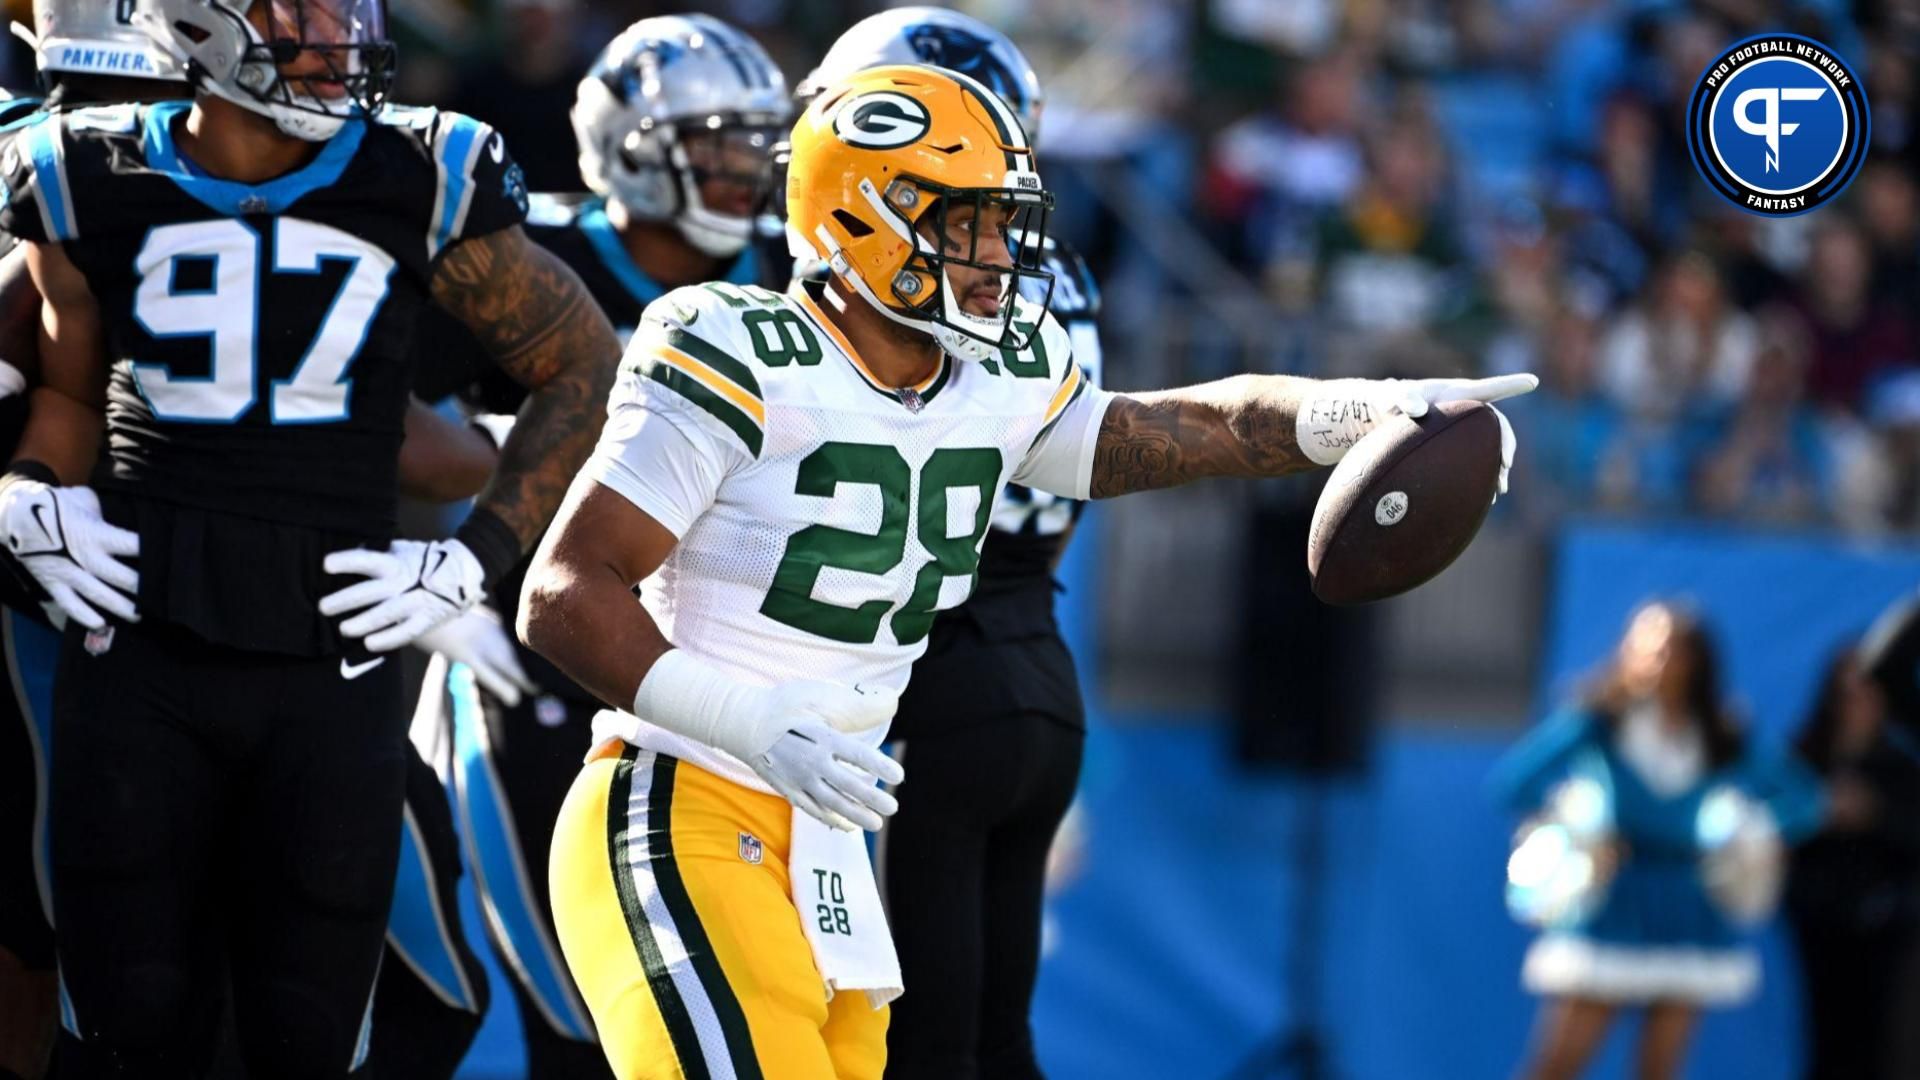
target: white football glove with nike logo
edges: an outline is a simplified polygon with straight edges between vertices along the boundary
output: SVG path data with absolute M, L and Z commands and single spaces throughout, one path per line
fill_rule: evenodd
M 137 570 L 119 560 L 139 555 L 138 535 L 104 522 L 96 493 L 84 486 L 56 487 L 35 479 L 16 477 L 0 485 L 0 530 L 7 546 L 65 615 L 91 630 L 106 625 L 102 611 L 130 623 L 139 621 L 132 596 L 138 592 Z
M 869 730 L 890 721 L 897 706 L 897 694 L 869 693 L 826 682 L 796 681 L 765 688 L 743 684 L 678 648 L 661 655 L 643 680 L 634 699 L 633 714 L 661 727 L 726 752 L 749 766 L 768 786 L 798 808 L 836 829 L 878 831 L 898 802 L 875 782 L 898 784 L 905 774 L 893 759 L 845 733 Z
M 1480 379 L 1338 379 L 1316 383 L 1296 413 L 1296 441 L 1308 458 L 1321 465 L 1335 465 L 1359 440 L 1392 415 L 1423 416 L 1432 405 L 1469 400 L 1490 403 L 1530 392 L 1538 387 L 1538 377 L 1523 373 Z M 1502 461 L 1497 491 L 1505 494 L 1517 441 L 1509 421 L 1495 408 L 1502 432 Z
M 329 574 L 359 574 L 368 578 L 321 598 L 319 612 L 329 617 L 360 611 L 340 624 L 341 634 L 362 639 L 369 652 L 389 652 L 410 643 L 473 607 L 483 598 L 485 573 L 478 559 L 460 540 L 425 541 L 394 540 L 386 552 L 363 548 L 330 553 L 322 564 Z

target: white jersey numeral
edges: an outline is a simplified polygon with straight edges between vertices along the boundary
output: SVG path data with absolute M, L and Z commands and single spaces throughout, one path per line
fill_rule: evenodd
M 262 286 L 261 236 L 241 220 L 225 219 L 153 228 L 135 260 L 140 279 L 134 298 L 134 317 L 155 338 L 200 337 L 210 339 L 211 371 L 207 376 L 177 376 L 164 364 L 133 363 L 135 383 L 157 418 L 176 422 L 235 423 L 257 400 L 259 325 Z M 329 261 L 349 264 L 347 275 L 294 373 L 270 387 L 270 417 L 274 423 L 315 423 L 347 419 L 351 381 L 347 376 L 388 293 L 395 260 L 383 250 L 338 229 L 292 217 L 275 221 L 273 272 L 289 274 L 318 274 Z M 181 270 L 194 262 L 206 263 L 205 285 L 182 285 Z

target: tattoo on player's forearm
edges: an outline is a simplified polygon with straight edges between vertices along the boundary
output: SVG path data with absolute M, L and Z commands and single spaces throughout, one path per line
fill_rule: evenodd
M 538 539 L 595 442 L 621 350 L 613 328 L 572 270 L 515 228 L 457 245 L 442 258 L 433 281 L 434 298 L 474 332 L 502 369 L 531 390 L 480 505 L 500 516 L 529 547 Z
M 1298 398 L 1289 379 L 1272 376 L 1241 376 L 1214 383 L 1176 390 L 1117 397 L 1106 411 L 1096 445 L 1090 494 L 1097 498 L 1177 485 L 1210 476 L 1274 476 L 1315 467 L 1297 446 L 1294 421 Z

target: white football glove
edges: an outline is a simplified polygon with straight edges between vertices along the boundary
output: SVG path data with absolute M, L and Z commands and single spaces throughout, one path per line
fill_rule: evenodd
M 138 557 L 140 540 L 136 534 L 104 522 L 96 494 L 85 486 L 57 487 L 32 479 L 15 479 L 0 487 L 0 529 L 6 544 L 59 608 L 80 625 L 94 630 L 106 625 L 102 610 L 130 624 L 139 620 L 131 594 L 138 594 L 138 573 L 119 559 Z
M 898 784 L 904 775 L 896 761 L 847 734 L 871 729 L 890 721 L 898 701 L 892 693 L 869 693 L 826 682 L 797 681 L 766 688 L 742 684 L 680 649 L 664 653 L 642 681 L 632 709 L 635 716 L 728 753 L 750 767 L 768 786 L 800 809 L 835 828 L 877 831 L 898 806 L 894 798 L 874 782 Z
M 425 541 L 394 540 L 387 551 L 359 548 L 327 554 L 322 566 L 329 574 L 360 574 L 369 578 L 329 594 L 319 602 L 320 613 L 330 617 L 366 608 L 340 624 L 341 634 L 362 638 L 369 652 L 380 653 L 398 649 L 473 607 L 484 593 L 484 570 L 474 555 L 460 540 Z
M 1422 417 L 1433 404 L 1469 400 L 1490 403 L 1533 391 L 1539 385 L 1536 375 L 1522 373 L 1481 379 L 1449 379 L 1385 380 L 1343 379 L 1320 382 L 1301 404 L 1296 417 L 1296 441 L 1310 459 L 1321 465 L 1334 465 L 1365 435 L 1393 414 Z M 1501 495 L 1508 491 L 1508 477 L 1517 443 L 1505 415 L 1494 409 L 1502 430 L 1502 462 L 1496 491 Z
M 469 667 L 482 687 L 509 708 L 517 706 L 526 695 L 538 689 L 520 664 L 514 643 L 493 611 L 483 605 L 476 606 L 414 639 L 412 645 L 430 654 L 440 654 L 449 660 Z
M 898 808 L 897 800 L 875 783 L 898 784 L 904 775 L 897 761 L 844 733 L 841 725 L 856 723 L 860 726 L 843 730 L 861 730 L 890 720 L 896 703 L 892 696 L 868 695 L 834 684 L 806 681 L 778 685 L 769 695 L 767 716 L 775 717 L 782 730 L 762 752 L 741 758 L 770 787 L 800 809 L 831 826 L 850 831 L 857 827 L 876 832 Z

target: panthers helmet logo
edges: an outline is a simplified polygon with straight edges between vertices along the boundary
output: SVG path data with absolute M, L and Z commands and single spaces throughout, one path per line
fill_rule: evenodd
M 904 94 L 887 91 L 877 91 L 853 97 L 839 107 L 833 121 L 834 131 L 841 141 L 861 148 L 879 150 L 892 149 L 909 145 L 923 137 L 932 127 L 931 117 L 922 103 Z
M 913 27 L 905 33 L 909 46 L 922 62 L 938 67 L 963 73 L 981 83 L 1005 100 L 1018 112 L 1023 112 L 1027 105 L 1025 89 L 1017 77 L 992 51 L 993 43 L 988 39 L 958 27 L 928 23 Z

